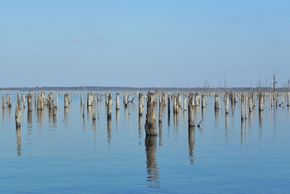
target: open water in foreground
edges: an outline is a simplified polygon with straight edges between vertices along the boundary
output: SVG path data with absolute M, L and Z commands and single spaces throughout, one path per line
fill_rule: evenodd
M 79 95 L 73 96 L 70 109 L 64 111 L 62 95 L 59 97 L 58 110 L 57 116 L 52 116 L 48 110 L 41 112 L 33 111 L 30 115 L 24 108 L 21 131 L 15 129 L 14 115 L 16 94 L 13 94 L 13 106 L 11 110 L 7 108 L 0 111 L 0 193 L 224 193 L 290 193 L 290 111 L 287 107 L 274 109 L 267 105 L 262 113 L 255 111 L 251 114 L 246 122 L 241 123 L 239 104 L 226 117 L 222 108 L 216 115 L 213 110 L 213 99 L 209 98 L 206 110 L 196 109 L 196 120 L 200 121 L 203 116 L 201 127 L 189 131 L 187 126 L 187 112 L 181 111 L 178 116 L 173 116 L 172 111 L 169 118 L 166 110 L 163 115 L 162 123 L 157 123 L 158 137 L 146 138 L 144 128 L 145 116 L 138 118 L 138 99 L 126 109 L 122 105 L 120 111 L 116 112 L 114 107 L 112 121 L 107 121 L 104 100 L 96 105 L 97 119 L 94 123 L 90 117 L 91 110 L 86 110 L 83 118 Z

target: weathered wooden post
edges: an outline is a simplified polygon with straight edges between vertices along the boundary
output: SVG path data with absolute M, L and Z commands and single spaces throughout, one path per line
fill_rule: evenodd
M 12 99 L 10 95 L 9 94 L 7 101 L 7 105 L 9 109 L 12 108 Z
M 18 93 L 17 95 L 17 103 L 18 107 L 21 107 L 21 97 Z
M 247 102 L 246 101 L 247 99 L 243 93 L 241 96 L 241 121 L 243 121 L 247 119 L 247 110 L 246 106 Z
M 179 93 L 178 95 L 174 95 L 173 98 L 173 112 L 174 114 L 178 114 L 180 109 L 179 108 L 180 103 L 179 102 L 179 97 L 180 99 Z
M 290 105 L 290 92 L 287 92 L 287 107 L 289 107 Z
M 147 97 L 147 107 L 146 122 L 145 124 L 146 136 L 155 136 L 157 135 L 156 128 L 156 103 L 154 98 L 154 94 L 152 92 L 148 92 Z
M 170 100 L 170 96 L 168 93 L 167 100 L 167 110 L 168 114 L 167 112 L 168 120 L 168 126 L 170 126 L 170 120 L 171 114 L 170 116 L 171 112 L 171 105 Z
M 225 93 L 224 99 L 225 97 L 224 101 L 225 99 L 225 113 L 226 115 L 229 114 L 229 108 L 230 110 L 229 103 L 229 97 L 228 93 Z
M 198 93 L 195 93 L 194 98 L 195 106 L 198 106 L 196 107 L 200 106 L 200 97 Z
M 80 94 L 80 107 L 82 108 L 84 104 L 83 99 L 83 94 Z
M 26 96 L 24 95 L 23 94 L 21 98 L 23 99 L 21 99 L 23 103 L 23 109 L 27 108 L 26 107 L 26 102 L 25 104 L 26 100 Z
M 128 97 L 128 96 L 129 95 L 125 94 L 124 93 L 123 102 L 126 109 L 128 105 L 128 100 L 129 102 Z
M 2 108 L 4 111 L 5 107 L 5 99 L 3 95 L 2 97 Z
M 45 102 L 45 100 L 44 93 L 40 93 L 37 98 L 37 110 L 44 110 Z
M 54 103 L 54 96 L 52 92 L 50 92 L 48 96 L 47 103 L 48 108 L 50 109 L 54 109 L 55 104 Z
M 220 110 L 220 100 L 218 94 L 216 94 L 215 97 L 214 109 L 215 111 L 216 112 Z
M 87 96 L 87 107 L 92 107 L 94 102 L 94 98 L 92 93 L 88 93 Z
M 193 94 L 190 94 L 188 98 L 189 98 L 188 103 L 188 128 L 196 127 L 195 126 L 195 120 L 194 116 L 195 118 L 194 111 L 195 111 L 193 106 L 192 105 L 192 101 L 194 101 L 194 97 Z
M 207 104 L 207 99 L 205 95 L 203 94 L 201 97 L 202 104 L 201 102 L 202 106 L 202 109 L 206 108 Z
M 248 97 L 248 103 L 249 113 L 252 113 L 253 109 L 253 105 L 254 107 L 253 103 L 254 105 L 253 100 L 253 94 L 250 94 Z
M 120 110 L 120 97 L 118 92 L 116 95 L 116 111 L 119 110 Z
M 188 97 L 184 96 L 183 103 L 183 110 L 184 112 L 187 111 L 187 107 L 188 109 L 187 105 L 188 106 L 187 98 Z
M 70 106 L 70 102 L 71 104 L 70 99 L 70 97 L 68 93 L 64 94 L 64 108 L 69 108 Z
M 144 97 L 143 93 L 139 93 L 138 99 L 139 101 L 138 106 L 139 104 L 139 110 L 138 108 L 139 116 L 142 115 L 143 115 L 144 111 Z
M 112 97 L 111 93 L 109 93 L 107 99 L 107 105 L 106 103 L 107 107 L 107 119 L 110 120 L 111 120 L 112 116 L 112 103 L 113 105 L 112 101 Z
M 20 105 L 19 107 L 17 103 L 15 110 L 15 120 L 16 128 L 21 128 L 21 116 L 22 118 L 21 112 Z
M 32 112 L 33 110 L 33 97 L 32 93 L 28 93 L 27 98 L 27 104 L 28 110 L 27 108 L 28 112 Z
M 259 111 L 263 111 L 264 109 L 264 97 L 262 93 L 260 92 L 258 97 L 259 99 Z
M 164 104 L 162 96 L 160 96 L 159 99 L 159 108 L 158 119 L 159 123 L 162 123 L 163 117 L 164 108 Z

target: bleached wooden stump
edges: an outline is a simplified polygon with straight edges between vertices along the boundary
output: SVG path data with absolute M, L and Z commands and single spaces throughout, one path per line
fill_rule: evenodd
M 260 92 L 258 97 L 259 103 L 259 111 L 263 111 L 264 109 L 264 95 Z
M 112 105 L 113 107 L 112 97 L 111 93 L 109 93 L 107 99 L 107 105 L 106 103 L 107 107 L 107 119 L 111 120 L 112 116 Z
M 94 104 L 94 97 L 92 93 L 88 93 L 87 96 L 87 107 L 92 107 Z
M 214 108 L 215 112 L 219 111 L 220 109 L 220 99 L 217 93 L 215 96 Z
M 195 109 L 194 111 L 194 106 L 192 104 L 193 102 L 191 101 L 194 101 L 194 97 L 193 94 L 190 94 L 188 97 L 188 127 L 190 128 L 195 127 L 195 120 L 194 116 L 195 118 L 194 114 L 195 115 L 194 113 Z
M 45 97 L 44 93 L 40 93 L 37 97 L 37 110 L 44 110 L 45 102 Z
M 33 97 L 32 93 L 28 93 L 27 98 L 27 108 L 28 112 L 32 112 L 33 110 Z
M 225 113 L 226 115 L 229 114 L 230 107 L 229 106 L 229 97 L 228 93 L 225 93 L 224 99 L 225 97 L 224 102 L 225 100 L 224 104 L 225 102 Z
M 5 99 L 3 95 L 2 97 L 2 108 L 4 111 L 5 107 Z
M 138 108 L 139 116 L 143 115 L 144 111 L 144 97 L 143 93 L 139 93 L 138 98 Z
M 154 96 L 155 95 L 151 92 L 148 92 L 147 97 L 147 107 L 146 122 L 145 124 L 146 136 L 155 136 L 157 135 L 156 126 L 156 102 Z
M 67 92 L 65 95 L 64 93 L 64 108 L 69 108 L 70 106 L 71 101 L 70 100 L 70 96 Z
M 120 96 L 118 92 L 116 95 L 116 110 L 120 110 Z
M 20 105 L 19 107 L 17 103 L 15 110 L 15 120 L 16 128 L 21 128 L 21 123 L 22 115 Z

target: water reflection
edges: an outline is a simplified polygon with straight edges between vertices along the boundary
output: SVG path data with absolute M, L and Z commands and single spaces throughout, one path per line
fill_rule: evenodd
M 139 141 L 139 145 L 141 145 L 141 139 L 143 134 L 144 126 L 144 119 L 143 115 L 140 115 L 139 113 L 138 120 L 138 133 Z
M 115 113 L 116 117 L 116 129 L 120 128 L 119 127 L 120 114 L 120 110 L 118 108 L 118 111 L 117 109 Z
M 112 121 L 111 117 L 108 117 L 107 120 L 107 141 L 109 145 L 111 144 L 112 132 Z
M 227 144 L 228 140 L 228 136 L 229 122 L 229 114 L 225 114 L 225 141 Z
M 190 164 L 194 164 L 195 158 L 194 154 L 195 150 L 195 127 L 189 127 L 188 130 L 188 148 L 189 152 Z
M 68 124 L 70 109 L 70 107 L 65 107 L 64 110 L 64 122 L 66 126 Z
M 42 128 L 44 123 L 44 110 L 37 110 L 37 119 L 38 127 Z
M 19 156 L 19 158 L 22 154 L 22 133 L 21 128 L 16 128 L 16 132 L 17 142 L 17 156 Z
M 27 120 L 28 128 L 32 129 L 30 128 L 32 128 L 32 124 L 33 118 L 32 120 L 33 114 L 33 112 L 32 111 L 28 111 L 27 114 Z
M 147 161 L 146 159 L 147 171 L 147 181 L 149 181 L 149 187 L 158 188 L 160 187 L 159 178 L 160 180 L 159 174 L 159 170 L 156 158 L 156 151 L 157 137 L 155 136 L 146 136 L 145 141 L 146 151 L 146 155 Z
M 220 112 L 219 110 L 215 110 L 214 115 L 215 113 L 215 127 L 218 128 L 219 126 Z

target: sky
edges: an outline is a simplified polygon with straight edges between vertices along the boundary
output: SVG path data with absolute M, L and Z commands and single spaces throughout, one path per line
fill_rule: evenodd
M 285 86 L 290 75 L 290 0 L 244 0 L 240 1 L 226 0 L 41 0 L 8 0 L 0 0 L 0 87 L 70 86 L 120 86 L 143 87 L 196 87 L 200 86 L 221 87 L 248 86 L 255 87 L 260 83 L 264 85 L 269 84 L 273 73 L 277 76 L 279 86 Z

